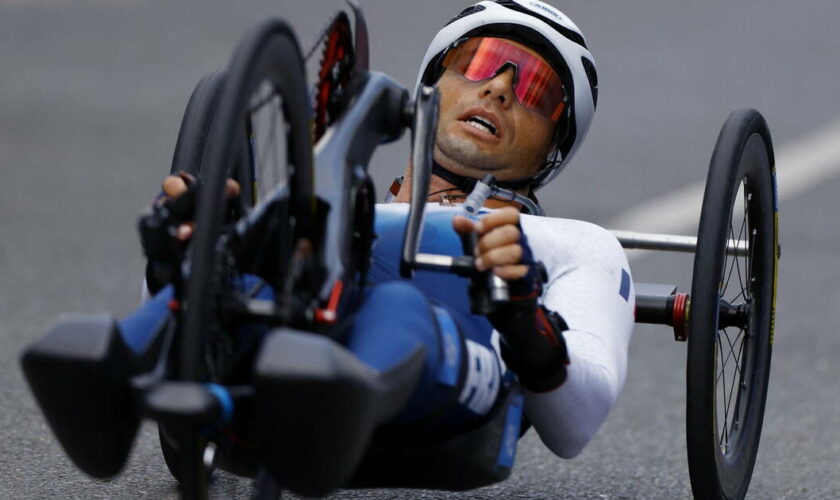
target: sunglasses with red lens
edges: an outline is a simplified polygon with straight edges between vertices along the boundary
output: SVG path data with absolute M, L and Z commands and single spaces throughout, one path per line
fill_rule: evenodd
M 506 39 L 491 37 L 476 37 L 459 41 L 446 52 L 443 62 L 443 67 L 456 72 L 470 80 L 476 82 L 493 78 L 511 66 L 515 69 L 513 90 L 519 103 L 525 107 L 535 111 L 555 122 L 560 118 L 566 107 L 566 93 L 560 78 L 551 66 L 541 57 L 528 51 Z

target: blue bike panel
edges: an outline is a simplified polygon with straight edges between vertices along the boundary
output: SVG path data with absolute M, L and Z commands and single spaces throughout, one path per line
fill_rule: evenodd
M 222 410 L 219 419 L 219 424 L 225 424 L 229 422 L 233 419 L 234 411 L 234 402 L 232 397 L 228 391 L 223 386 L 212 383 L 207 383 L 205 385 L 209 391 L 218 401 Z
M 453 274 L 425 271 L 417 271 L 411 283 L 421 291 L 429 301 L 446 309 L 468 339 L 490 347 L 490 336 L 493 329 L 485 316 L 471 314 L 468 292 L 468 280 Z M 378 237 L 373 246 L 373 264 L 369 274 L 370 283 L 379 283 L 401 279 L 399 272 L 400 253 L 406 221 L 407 212 L 377 207 L 375 222 L 375 231 Z M 463 256 L 463 251 L 459 237 L 452 228 L 452 217 L 459 211 L 453 210 L 434 210 L 427 211 L 422 235 L 420 252 L 453 256 Z
M 506 467 L 512 467 L 515 460 L 516 450 L 519 437 L 524 403 L 524 397 L 520 394 L 515 395 L 513 403 L 507 408 L 507 412 L 504 431 L 497 460 L 498 465 Z

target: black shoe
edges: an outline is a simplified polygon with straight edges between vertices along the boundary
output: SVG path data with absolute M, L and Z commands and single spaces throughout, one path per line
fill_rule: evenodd
M 375 428 L 400 410 L 411 395 L 422 371 L 424 352 L 421 347 L 398 367 L 380 374 L 360 361 L 349 350 L 327 337 L 288 329 L 278 329 L 268 335 L 262 346 L 256 365 L 256 394 L 261 456 L 269 472 L 282 486 L 304 496 L 321 496 L 344 484 L 354 473 L 366 449 Z

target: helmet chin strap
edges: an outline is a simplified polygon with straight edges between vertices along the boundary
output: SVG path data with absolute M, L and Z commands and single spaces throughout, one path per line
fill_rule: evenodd
M 521 204 L 530 214 L 544 216 L 545 213 L 538 203 L 532 189 L 529 192 L 528 196 L 517 194 L 515 190 L 533 186 L 533 181 L 530 177 L 510 180 L 494 182 L 492 187 L 493 191 L 492 196 L 509 201 L 514 201 Z M 472 193 L 479 179 L 472 178 L 453 173 L 433 161 L 432 174 L 436 175 L 466 194 Z

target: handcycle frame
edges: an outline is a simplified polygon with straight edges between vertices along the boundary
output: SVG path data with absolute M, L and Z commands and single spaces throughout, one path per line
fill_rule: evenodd
M 47 418 L 69 455 L 80 468 L 97 477 L 108 477 L 117 473 L 124 463 L 142 415 L 182 430 L 190 437 L 181 440 L 181 444 L 207 444 L 195 430 L 219 424 L 233 406 L 253 399 L 254 389 L 246 386 L 226 387 L 166 379 L 178 337 L 178 326 L 173 321 L 165 322 L 141 355 L 132 358 L 112 319 L 100 319 L 63 324 L 25 353 L 23 363 L 29 380 Z M 330 335 L 332 327 L 350 311 L 352 292 L 364 285 L 372 226 L 374 195 L 367 167 L 374 150 L 382 143 L 398 139 L 407 127 L 412 129 L 412 198 L 401 258 L 401 273 L 408 278 L 414 269 L 455 272 L 471 277 L 479 284 L 488 282 L 477 278 L 470 256 L 456 258 L 418 253 L 428 181 L 431 174 L 431 148 L 436 126 L 437 96 L 435 89 L 421 88 L 413 102 L 407 90 L 384 74 L 368 71 L 365 53 L 344 98 L 348 104 L 338 119 L 315 146 L 315 164 L 319 180 L 315 192 L 321 224 L 322 253 L 317 254 L 322 278 L 316 299 L 304 315 L 317 331 Z M 654 294 L 637 287 L 637 322 L 674 325 L 677 340 L 685 340 L 688 324 L 689 296 L 676 294 L 673 287 L 660 287 Z M 106 397 L 73 416 L 60 415 L 72 404 L 62 392 L 71 386 L 53 383 L 65 365 L 82 365 L 89 380 L 102 380 L 95 391 Z M 615 232 L 623 247 L 692 252 L 698 248 L 697 238 L 626 232 Z M 249 241 L 249 234 L 261 227 L 260 221 L 283 196 L 282 190 L 277 190 L 234 227 L 233 234 L 240 241 Z M 272 323 L 282 316 L 273 304 L 251 298 L 237 306 L 251 317 Z M 744 314 L 723 301 L 713 306 L 716 321 L 744 321 Z M 208 461 L 207 449 L 183 450 L 186 473 Z M 184 497 L 201 497 L 207 492 L 199 477 L 182 477 Z M 724 253 L 736 256 L 749 256 L 746 244 L 728 238 Z M 467 488 L 506 478 L 507 473 L 496 471 L 463 486 Z M 69 353 L 59 349 L 69 347 L 65 339 L 67 335 L 78 338 Z M 91 442 L 89 436 L 98 426 L 107 430 Z M 260 29 L 289 30 L 270 21 Z M 458 490 L 457 477 L 444 487 Z M 366 38 L 357 35 L 357 46 L 366 46 Z M 364 485 L 376 484 L 377 478 L 369 475 Z

